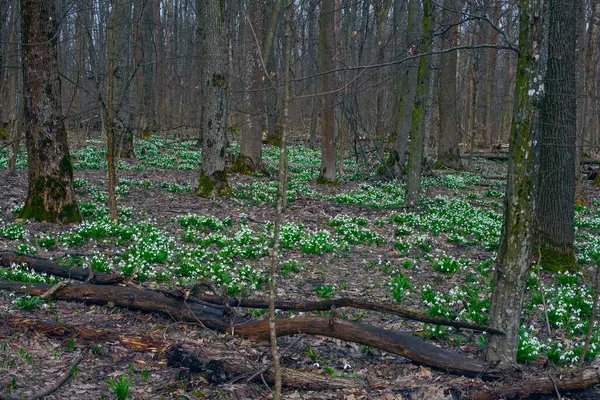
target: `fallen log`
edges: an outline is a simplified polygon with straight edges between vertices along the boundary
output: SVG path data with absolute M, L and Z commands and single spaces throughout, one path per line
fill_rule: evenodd
M 294 311 L 308 312 L 313 311 L 324 311 L 329 310 L 333 307 L 337 308 L 348 307 L 392 314 L 408 319 L 428 323 L 466 329 L 503 335 L 503 332 L 484 325 L 473 324 L 441 318 L 433 317 L 423 313 L 398 306 L 372 302 L 346 297 L 347 298 L 329 299 L 318 301 L 309 302 L 287 301 L 275 301 L 275 309 Z M 226 304 L 232 307 L 238 307 L 268 309 L 268 300 L 243 298 L 239 299 L 227 298 L 205 294 L 197 294 L 189 297 L 188 301 L 198 299 L 205 303 L 217 304 L 219 305 Z
M 398 306 L 365 301 L 353 298 L 339 298 L 313 302 L 279 301 L 275 304 L 275 309 L 295 311 L 324 311 L 333 308 L 349 307 L 392 314 L 408 319 L 428 323 L 503 335 L 503 332 L 486 326 L 441 318 L 429 316 L 423 313 Z M 88 280 L 92 271 L 85 269 L 64 267 L 44 258 L 17 255 L 9 252 L 0 252 L 0 265 L 9 266 L 13 263 L 26 263 L 37 272 L 44 272 L 55 276 L 98 284 L 113 284 L 122 282 L 125 278 L 119 274 L 110 275 L 93 271 L 92 280 Z M 190 296 L 181 291 L 161 292 L 180 299 L 189 298 L 189 302 L 199 303 L 203 305 L 210 303 L 211 307 L 222 309 L 222 305 L 227 304 L 233 307 L 262 308 L 268 308 L 268 301 L 259 299 L 239 299 L 227 298 L 204 294 L 198 294 Z
M 109 303 L 119 307 L 146 312 L 154 312 L 163 314 L 179 321 L 194 322 L 200 321 L 209 328 L 224 331 L 230 326 L 229 322 L 221 309 L 217 307 L 195 303 L 184 304 L 186 303 L 173 299 L 155 291 L 143 290 L 120 286 L 103 286 L 84 284 L 71 284 L 56 291 L 54 295 L 55 300 L 76 301 L 92 304 L 104 305 Z M 39 297 L 53 286 L 46 284 L 32 284 L 28 283 L 0 281 L 0 288 L 17 293 L 28 294 Z
M 498 376 L 497 371 L 490 369 L 488 364 L 463 355 L 439 348 L 405 332 L 398 332 L 333 318 L 316 317 L 277 319 L 277 335 L 282 336 L 304 333 L 325 336 L 367 345 L 408 358 L 418 363 L 453 373 L 494 378 Z M 240 318 L 230 319 L 222 310 L 199 304 L 183 302 L 149 290 L 140 290 L 128 287 L 87 285 L 68 285 L 56 291 L 54 298 L 60 300 L 79 301 L 94 304 L 105 304 L 110 303 L 125 308 L 147 312 L 157 312 L 171 317 L 177 320 L 200 323 L 209 328 L 225 332 L 230 329 L 233 333 L 255 339 L 268 340 L 269 334 L 268 320 L 249 322 Z M 38 296 L 50 289 L 52 285 L 0 281 L 0 289 Z
M 201 373 L 208 382 L 214 384 L 224 384 L 237 378 L 250 376 L 255 372 L 255 368 L 240 358 L 239 354 L 223 348 L 217 351 L 205 346 L 197 346 L 193 347 L 176 345 L 169 347 L 165 354 L 168 365 L 172 367 L 184 367 L 195 373 Z M 316 373 L 286 368 L 282 368 L 282 383 L 284 387 L 296 389 L 311 390 L 343 390 L 360 389 L 366 386 L 366 382 L 362 380 L 321 375 Z M 274 383 L 274 376 L 272 371 L 266 371 L 263 375 L 267 383 Z
M 0 254 L 0 266 L 9 268 L 13 264 L 25 264 L 36 272 L 40 273 L 44 273 L 63 278 L 89 282 L 100 285 L 112 285 L 122 282 L 125 278 L 120 274 L 108 274 L 87 269 L 70 267 L 65 267 L 45 258 L 15 254 L 10 252 L 2 251 Z
M 489 364 L 451 351 L 440 348 L 406 332 L 393 331 L 358 323 L 324 317 L 298 317 L 294 318 L 277 319 L 276 328 L 278 337 L 302 333 L 324 336 L 367 345 L 405 357 L 417 363 L 443 370 L 443 371 L 471 376 L 479 376 L 489 378 L 494 378 L 499 376 L 495 370 L 489 368 Z M 269 327 L 267 319 L 234 325 L 234 333 L 257 340 L 269 340 Z
M 468 397 L 474 400 L 516 399 L 525 398 L 533 395 L 552 394 L 558 391 L 568 391 L 581 390 L 589 388 L 600 383 L 600 363 L 595 363 L 590 366 L 571 373 L 567 372 L 554 377 L 548 373 L 528 378 L 525 382 L 521 381 L 516 384 L 497 387 L 489 387 L 484 389 L 478 388 L 476 390 L 468 392 Z M 556 371 L 550 372 L 556 375 Z

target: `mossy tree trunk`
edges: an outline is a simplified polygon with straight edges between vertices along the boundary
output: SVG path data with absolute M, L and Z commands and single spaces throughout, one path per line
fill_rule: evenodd
M 263 52 L 263 47 L 260 42 L 265 36 L 265 25 L 264 18 L 267 0 L 255 0 L 247 4 L 248 20 L 243 23 L 252 25 L 252 29 L 246 29 L 249 36 L 247 41 L 251 50 L 248 58 L 251 65 L 250 91 L 249 96 L 250 114 L 250 124 L 243 129 L 240 142 L 240 151 L 233 167 L 234 171 L 246 174 L 250 174 L 262 170 L 262 135 L 265 128 L 265 95 L 262 89 L 265 84 L 270 87 L 271 83 L 265 75 L 264 56 L 270 54 L 270 49 Z
M 335 80 L 334 74 L 326 74 L 321 77 L 322 116 L 321 167 L 319 176 L 317 180 L 318 183 L 331 184 L 335 183 L 337 178 L 336 159 L 335 132 L 334 131 L 335 123 L 334 119 L 335 115 L 335 95 L 331 92 L 334 90 Z M 321 6 L 320 23 L 319 54 L 321 71 L 329 71 L 335 69 L 335 34 L 334 30 L 335 24 L 335 0 L 322 0 Z
M 202 96 L 204 100 L 202 110 L 202 167 L 196 191 L 197 195 L 206 197 L 228 195 L 231 191 L 227 178 L 225 161 L 226 145 L 227 113 L 227 98 L 226 94 L 228 79 L 226 72 L 227 66 L 227 58 L 225 20 L 225 5 L 223 1 L 217 0 L 209 0 L 197 3 L 200 7 L 197 11 L 199 19 L 198 23 L 205 27 L 201 30 L 200 42 L 202 58 Z
M 58 28 L 55 2 L 50 1 L 36 0 L 21 0 L 21 26 L 23 50 L 24 116 L 29 167 L 28 172 L 28 192 L 24 207 L 19 216 L 23 218 L 45 221 L 78 222 L 81 218 L 73 187 L 73 170 L 67 142 L 67 135 L 61 109 L 61 83 L 58 70 L 57 37 Z
M 576 157 L 576 73 L 577 69 L 574 50 L 576 46 L 576 0 L 569 0 L 562 2 L 555 0 L 549 0 L 549 21 L 547 70 L 544 83 L 544 96 L 541 108 L 541 136 L 540 166 L 537 199 L 537 238 L 541 253 L 542 265 L 551 270 L 576 269 L 573 247 L 574 237 L 574 217 Z
M 458 129 L 456 84 L 457 78 L 457 61 L 458 51 L 453 51 L 441 55 L 440 60 L 439 112 L 439 117 L 440 127 L 437 150 L 437 163 L 442 166 L 460 170 L 463 166 L 460 154 L 460 134 Z M 442 50 L 449 49 L 457 46 L 459 33 L 458 30 L 460 4 L 454 0 L 445 0 L 442 15 L 442 30 L 444 33 L 442 36 Z
M 419 58 L 419 67 L 418 71 L 410 134 L 409 157 L 407 169 L 407 187 L 406 192 L 405 205 L 410 208 L 418 207 L 424 147 L 424 133 L 425 111 L 427 100 L 427 83 L 430 78 L 431 73 L 430 68 L 431 56 L 424 56 Z M 419 51 L 422 53 L 428 53 L 431 48 L 431 35 L 433 22 L 431 4 L 430 0 L 423 0 L 423 10 L 422 27 L 423 40 Z
M 538 156 L 536 143 L 538 139 L 538 103 L 541 96 L 540 87 L 541 67 L 537 61 L 540 57 L 543 4 L 542 0 L 519 0 L 520 19 L 519 38 L 519 51 L 513 115 L 510 139 L 507 187 L 504 203 L 505 207 L 501 243 L 494 274 L 494 283 L 489 318 L 489 326 L 505 332 L 505 335 L 490 335 L 487 340 L 484 355 L 487 360 L 510 364 L 516 362 L 522 303 L 529 271 L 533 240 L 534 196 L 535 175 Z

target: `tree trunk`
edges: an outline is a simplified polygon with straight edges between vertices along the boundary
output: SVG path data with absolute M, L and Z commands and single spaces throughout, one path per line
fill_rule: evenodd
M 387 18 L 393 0 L 374 0 L 373 4 L 375 11 L 376 26 L 377 58 L 377 64 L 380 64 L 384 62 L 385 54 L 385 48 L 386 42 L 384 37 Z M 374 133 L 377 138 L 384 134 L 383 118 L 384 120 L 384 81 L 381 72 L 377 73 L 378 85 L 375 106 L 375 126 Z
M 57 37 L 57 16 L 54 2 L 35 0 L 21 0 L 21 26 L 23 49 L 23 68 L 25 133 L 28 153 L 28 192 L 24 207 L 18 216 L 22 218 L 54 222 L 77 222 L 81 220 L 81 215 L 77 204 L 73 187 L 73 170 L 67 142 L 67 135 L 61 109 L 61 83 L 58 70 Z
M 548 40 L 548 53 L 547 70 L 543 87 L 544 93 L 541 108 L 541 128 L 542 132 L 540 156 L 540 166 L 537 199 L 537 237 L 540 248 L 542 265 L 551 270 L 572 269 L 576 267 L 573 249 L 574 235 L 575 168 L 576 150 L 576 62 L 574 51 L 576 44 L 576 1 L 559 2 L 558 0 L 548 0 L 550 13 Z
M 202 51 L 202 96 L 204 100 L 202 111 L 202 168 L 195 193 L 199 196 L 207 196 L 205 197 L 228 195 L 231 191 L 227 178 L 225 167 L 226 137 L 227 123 L 227 105 L 226 90 L 228 79 L 226 73 L 227 57 L 225 35 L 225 7 L 222 1 L 216 0 L 210 0 L 202 3 L 197 11 L 199 16 L 199 23 L 205 27 L 201 32 L 200 43 Z
M 280 128 L 278 125 L 278 95 L 275 87 L 277 80 L 277 60 L 274 49 L 275 37 L 278 30 L 282 0 L 274 0 L 270 5 L 272 9 L 269 14 L 269 22 L 265 34 L 263 45 L 263 59 L 266 64 L 267 72 L 269 76 L 266 78 L 268 82 L 269 88 L 265 93 L 266 120 L 267 134 L 267 143 L 273 145 L 279 146 Z
M 402 174 L 406 160 L 406 155 L 412 120 L 419 65 L 417 60 L 413 60 L 406 63 L 406 68 L 402 73 L 402 79 L 400 85 L 399 99 L 396 118 L 394 136 L 394 143 L 390 152 L 390 156 L 387 162 L 387 173 L 390 177 L 398 179 Z M 416 41 L 420 34 L 421 30 L 418 15 L 419 10 L 418 1 L 409 1 L 408 9 L 406 43 L 407 46 L 414 46 Z
M 424 124 L 425 110 L 427 98 L 427 83 L 431 74 L 430 67 L 431 57 L 425 56 L 419 58 L 419 69 L 418 71 L 413 112 L 410 132 L 411 136 L 409 151 L 409 157 L 407 171 L 407 187 L 406 192 L 405 205 L 410 208 L 414 208 L 418 206 L 422 169 L 424 138 Z M 423 0 L 423 8 L 422 33 L 424 38 L 420 50 L 421 53 L 426 53 L 430 51 L 431 45 L 431 40 L 430 35 L 432 31 L 433 20 L 430 0 Z
M 322 99 L 323 108 L 322 117 L 321 169 L 317 182 L 327 184 L 335 183 L 337 178 L 334 121 L 335 114 L 334 109 L 335 94 L 331 92 L 334 90 L 335 74 L 322 75 L 321 81 Z M 320 30 L 319 47 L 321 62 L 321 71 L 323 72 L 335 69 L 335 35 L 334 31 L 335 21 L 335 0 L 322 0 L 320 20 Z
M 521 308 L 529 270 L 533 238 L 534 198 L 534 179 L 537 160 L 538 120 L 538 111 L 536 107 L 542 94 L 539 79 L 541 75 L 538 60 L 540 56 L 543 0 L 520 0 L 519 54 L 517 72 L 517 85 L 515 91 L 515 106 L 511 130 L 507 187 L 504 203 L 505 207 L 501 243 L 494 274 L 494 283 L 489 318 L 490 327 L 505 331 L 505 335 L 489 335 L 483 355 L 487 360 L 510 364 L 516 361 L 521 314 Z
M 248 174 L 262 170 L 262 134 L 265 127 L 265 95 L 262 89 L 265 84 L 270 88 L 271 84 L 265 74 L 263 52 L 261 41 L 265 36 L 264 14 L 266 6 L 266 0 L 256 0 L 248 3 L 248 21 L 244 21 L 246 25 L 251 24 L 253 29 L 248 29 L 249 38 L 248 39 L 250 55 L 248 58 L 251 65 L 251 81 L 249 97 L 250 112 L 250 125 L 242 131 L 240 143 L 240 152 L 233 168 L 235 171 Z
M 463 168 L 462 161 L 460 155 L 460 134 L 458 129 L 457 112 L 457 98 L 456 89 L 458 52 L 453 51 L 441 55 L 440 66 L 439 111 L 440 128 L 437 149 L 437 162 L 439 165 L 459 170 Z M 459 6 L 455 0 L 445 0 L 442 15 L 443 20 L 441 29 L 445 32 L 442 36 L 442 50 L 456 47 L 458 43 L 458 38 Z
M 585 89 L 586 93 L 585 100 L 585 107 L 583 111 L 583 118 L 585 119 L 584 130 L 580 140 L 590 145 L 600 134 L 596 109 L 596 61 L 598 53 L 597 45 L 598 29 L 600 14 L 600 0 L 592 0 L 592 13 L 590 19 L 588 38 L 586 61 L 585 78 Z M 583 142 L 579 144 L 585 152 L 585 146 Z
M 143 138 L 148 138 L 156 127 L 155 108 L 155 65 L 153 32 L 154 18 L 154 2 L 145 0 L 135 0 L 134 5 L 135 31 L 134 53 L 136 88 L 136 104 L 138 108 L 138 137 Z

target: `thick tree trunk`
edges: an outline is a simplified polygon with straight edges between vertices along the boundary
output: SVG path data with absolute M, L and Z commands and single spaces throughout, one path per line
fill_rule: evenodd
M 23 67 L 24 99 L 25 104 L 24 115 L 29 167 L 28 172 L 28 192 L 24 207 L 18 216 L 22 218 L 46 221 L 76 222 L 81 220 L 81 215 L 77 204 L 73 187 L 73 170 L 67 142 L 67 135 L 61 109 L 61 84 L 58 71 L 57 38 L 57 21 L 56 8 L 53 2 L 34 0 L 21 0 L 21 26 L 23 49 Z
M 415 97 L 410 133 L 411 133 L 407 171 L 407 187 L 406 192 L 405 205 L 410 208 L 414 208 L 418 206 L 422 170 L 424 139 L 424 126 L 425 110 L 427 98 L 427 84 L 431 74 L 430 67 L 431 57 L 427 56 L 419 58 L 419 68 L 417 78 Z M 423 18 L 422 23 L 423 27 L 422 31 L 424 38 L 419 52 L 425 53 L 429 52 L 431 47 L 431 40 L 430 35 L 432 31 L 433 20 L 430 0 L 423 0 Z
M 322 110 L 322 120 L 321 167 L 320 174 L 317 180 L 318 183 L 330 184 L 335 183 L 337 179 L 335 135 L 334 129 L 335 105 L 335 95 L 331 92 L 334 90 L 335 74 L 322 75 L 321 81 Z M 335 35 L 334 31 L 335 21 L 335 0 L 322 0 L 320 20 L 320 30 L 319 47 L 322 72 L 333 70 L 335 67 Z
M 437 162 L 439 165 L 459 170 L 463 168 L 462 161 L 460 155 L 460 134 L 458 129 L 457 112 L 457 97 L 456 90 L 458 53 L 455 51 L 441 55 L 440 70 L 439 105 L 439 112 L 440 128 L 437 146 Z M 442 29 L 446 31 L 442 37 L 442 50 L 457 47 L 458 41 L 459 3 L 454 0 L 445 0 L 442 15 L 443 20 L 442 25 Z
M 551 270 L 572 269 L 576 267 L 573 249 L 574 233 L 575 167 L 576 153 L 576 62 L 574 51 L 576 44 L 576 0 L 570 0 L 563 2 L 555 0 L 548 0 L 550 13 L 547 69 L 544 85 L 544 95 L 541 107 L 541 128 L 542 132 L 540 156 L 540 166 L 537 199 L 537 238 L 541 253 L 542 266 Z
M 519 54 L 517 72 L 517 85 L 515 91 L 515 103 L 510 142 L 507 190 L 504 203 L 505 207 L 501 244 L 496 264 L 489 319 L 490 326 L 503 331 L 506 335 L 489 335 L 483 355 L 487 360 L 509 364 L 516 362 L 522 303 L 529 270 L 533 238 L 534 198 L 534 187 L 537 158 L 538 124 L 538 111 L 536 106 L 543 94 L 540 90 L 541 69 L 536 61 L 541 58 L 540 52 L 543 5 L 542 0 L 520 0 Z
M 200 43 L 202 51 L 202 95 L 204 102 L 202 109 L 202 168 L 196 191 L 196 195 L 209 197 L 227 195 L 231 192 L 227 178 L 225 160 L 227 120 L 227 106 L 226 89 L 228 82 L 226 71 L 227 57 L 225 35 L 225 8 L 223 2 L 216 0 L 212 0 L 201 3 L 198 11 L 199 21 L 204 27 L 201 31 Z

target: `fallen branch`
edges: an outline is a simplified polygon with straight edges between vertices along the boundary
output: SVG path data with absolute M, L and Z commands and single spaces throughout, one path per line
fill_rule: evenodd
M 493 378 L 498 376 L 497 371 L 490 369 L 488 364 L 438 347 L 408 333 L 393 331 L 357 323 L 321 317 L 279 318 L 276 323 L 278 336 L 283 336 L 301 333 L 325 336 L 367 345 L 408 358 L 418 363 L 453 373 Z M 54 294 L 56 300 L 80 301 L 93 304 L 104 304 L 111 303 L 120 307 L 147 312 L 157 312 L 171 317 L 176 320 L 191 322 L 199 322 L 209 328 L 224 332 L 230 329 L 233 333 L 255 339 L 268 340 L 269 336 L 268 321 L 257 321 L 251 322 L 237 317 L 231 321 L 219 308 L 195 303 L 185 303 L 157 292 L 118 286 L 82 285 L 68 285 Z M 50 289 L 52 285 L 0 281 L 0 289 L 38 296 Z
M 498 388 L 489 387 L 470 392 L 469 397 L 476 400 L 515 399 L 541 394 L 552 394 L 558 391 L 566 391 L 586 389 L 600 383 L 600 364 L 593 364 L 592 366 L 582 369 L 570 374 L 568 372 L 563 375 L 552 377 L 547 375 L 538 375 L 516 385 L 508 385 Z
M 394 331 L 348 321 L 321 317 L 298 317 L 277 319 L 277 336 L 287 336 L 299 333 L 304 333 L 329 337 L 371 346 L 392 353 L 405 357 L 417 363 L 443 370 L 452 373 L 491 378 L 499 377 L 498 371 L 489 368 L 489 364 L 457 353 L 440 348 L 406 332 Z M 268 321 L 261 320 L 235 325 L 234 329 L 236 334 L 258 340 L 267 340 L 269 336 Z
M 53 393 L 57 390 L 72 376 L 74 371 L 78 364 L 82 361 L 83 357 L 82 355 L 77 355 L 74 359 L 67 370 L 61 378 L 54 384 L 38 394 L 35 394 L 29 399 L 34 400 L 41 399 Z
M 209 328 L 224 331 L 230 326 L 223 312 L 218 306 L 190 303 L 188 309 L 182 301 L 170 298 L 158 292 L 147 290 L 140 290 L 132 288 L 119 286 L 103 286 L 84 284 L 75 285 L 71 284 L 58 290 L 54 295 L 55 300 L 78 301 L 90 304 L 104 305 L 110 303 L 115 306 L 147 312 L 157 312 L 179 321 L 194 322 L 198 319 Z M 35 296 L 40 296 L 50 289 L 53 285 L 0 281 L 0 288 L 17 293 L 28 294 Z
M 337 308 L 346 307 L 387 313 L 399 316 L 408 319 L 432 324 L 449 326 L 503 335 L 503 332 L 483 325 L 473 324 L 441 318 L 432 317 L 423 313 L 408 309 L 399 306 L 370 302 L 352 298 L 340 298 L 311 302 L 283 301 L 276 301 L 275 305 L 275 309 L 306 312 L 313 311 L 324 311 L 329 310 L 333 307 Z M 268 301 L 259 299 L 236 299 L 219 297 L 205 294 L 198 294 L 189 297 L 188 302 L 198 299 L 205 303 L 218 304 L 227 304 L 233 307 L 259 308 L 264 309 L 268 308 Z
M 120 274 L 109 274 L 92 271 L 91 269 L 75 268 L 71 268 L 60 265 L 50 260 L 43 258 L 31 256 L 19 255 L 10 252 L 2 251 L 0 254 L 0 266 L 10 268 L 12 264 L 25 264 L 36 272 L 41 273 L 45 273 L 62 278 L 71 279 L 102 285 L 110 285 L 122 282 L 125 278 Z

